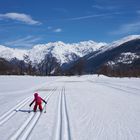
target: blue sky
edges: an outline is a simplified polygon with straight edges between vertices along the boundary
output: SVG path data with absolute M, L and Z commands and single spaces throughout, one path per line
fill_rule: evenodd
M 119 39 L 125 36 L 135 34 L 140 34 L 140 0 L 78 0 L 18 0 L 0 0 L 0 44 L 15 48 L 30 48 L 34 45 L 39 43 L 45 43 L 57 41 L 62 41 L 68 43 L 83 41 L 92 40 L 99 42 L 111 42 L 115 40 Z

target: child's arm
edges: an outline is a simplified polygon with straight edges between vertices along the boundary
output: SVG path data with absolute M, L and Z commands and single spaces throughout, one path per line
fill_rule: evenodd
M 41 98 L 42 101 L 46 104 L 48 103 L 43 99 Z
M 29 104 L 30 108 L 35 101 L 35 98 L 30 104 L 30 106 Z

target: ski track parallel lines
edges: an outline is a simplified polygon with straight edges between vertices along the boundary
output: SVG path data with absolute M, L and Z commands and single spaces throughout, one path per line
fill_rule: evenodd
M 10 113 L 23 103 L 31 97 L 27 97 L 27 98 L 20 102 L 18 103 L 20 104 L 18 104 L 13 107 L 8 111 L 1 116 L 0 119 L 1 120 L 4 118 Z
M 100 82 L 96 82 L 97 84 L 101 85 L 114 89 L 122 91 L 130 95 L 131 93 L 131 95 L 135 95 L 140 96 L 140 94 L 134 92 L 128 91 L 125 87 L 123 88 L 118 87 L 117 85 L 115 86 L 111 84 L 104 83 Z M 96 83 L 93 81 L 91 80 L 87 80 L 91 83 Z
M 128 94 L 140 96 L 140 94 L 133 92 L 127 90 L 123 88 L 121 88 L 114 86 L 106 84 L 100 83 L 101 85 L 114 89 L 122 91 Z
M 31 133 L 33 129 L 37 123 L 40 117 L 43 112 L 38 112 L 37 115 L 36 113 L 34 117 L 28 125 L 26 129 L 23 133 L 23 134 L 20 138 L 20 140 L 26 140 L 29 136 Z M 50 94 L 44 99 L 47 101 L 48 103 L 48 101 L 52 95 L 56 90 L 56 88 L 54 88 Z M 43 105 L 43 110 L 45 106 L 46 105 Z
M 31 115 L 29 117 L 23 124 L 13 135 L 14 136 L 11 136 L 10 140 L 15 140 L 19 139 L 22 140 L 26 140 L 35 126 L 38 120 L 41 115 L 41 112 L 35 112 L 37 113 L 31 112 Z M 51 92 L 50 90 L 50 94 L 43 99 L 46 99 L 48 101 L 51 96 L 56 89 L 55 87 Z M 44 109 L 44 104 L 43 107 Z
M 54 140 L 71 140 L 70 130 L 69 123 L 68 115 L 67 110 L 66 101 L 65 92 L 65 88 L 63 87 L 61 91 L 59 97 L 58 110 L 57 117 L 58 115 L 57 121 L 55 135 Z
M 139 91 L 140 89 L 133 87 L 123 85 L 123 86 L 119 84 L 120 85 L 116 84 L 113 84 L 109 82 L 100 82 L 98 83 L 103 83 L 108 85 L 112 85 L 115 86 L 120 87 L 120 86 L 126 89 L 135 90 Z
M 12 108 L 7 112 L 3 114 L 0 118 L 0 126 L 4 123 L 8 121 L 19 109 L 26 105 L 26 104 L 31 98 L 32 97 L 28 97 L 21 102 Z
M 65 88 L 63 90 L 63 108 L 64 112 L 65 126 L 65 133 L 63 134 L 66 134 L 64 140 L 71 140 L 70 128 L 69 123 L 68 113 L 67 108 L 66 101 Z
M 54 140 L 61 140 L 62 134 L 61 136 L 62 132 L 62 89 L 59 94 L 59 100 L 58 105 L 57 118 L 56 125 L 55 134 L 54 137 L 55 135 Z
M 18 130 L 10 139 L 11 140 L 17 140 L 19 136 L 20 136 L 24 129 L 26 129 L 26 127 L 30 122 L 35 114 L 32 112 L 32 113 L 29 117 L 25 122 Z

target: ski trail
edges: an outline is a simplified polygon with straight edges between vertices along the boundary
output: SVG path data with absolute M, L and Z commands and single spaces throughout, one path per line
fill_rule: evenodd
M 69 120 L 67 108 L 66 102 L 65 89 L 64 87 L 63 92 L 63 107 L 62 105 L 63 109 L 64 119 L 65 127 L 64 131 L 65 130 L 64 132 L 65 136 L 64 135 L 64 140 L 71 140 L 70 129 Z
M 18 139 L 22 140 L 26 140 L 35 126 L 40 117 L 42 113 L 40 112 L 35 112 L 37 113 L 31 112 L 31 115 L 29 117 L 20 128 L 19 128 L 17 132 L 13 134 L 13 136 L 9 139 L 12 140 L 18 140 Z M 44 99 L 47 101 L 48 101 L 51 96 L 54 92 L 55 90 L 56 92 L 56 88 L 54 88 L 47 97 L 46 95 Z M 44 109 L 44 104 L 43 107 Z
M 122 91 L 128 94 L 140 96 L 140 94 L 127 90 L 123 88 L 118 87 L 106 84 L 100 83 L 98 84 L 111 88 Z
M 0 117 L 0 126 L 9 120 L 19 109 L 26 105 L 26 104 L 31 98 L 32 97 L 28 97 L 22 101 L 18 104 L 5 113 Z
M 61 140 L 62 129 L 61 131 L 62 127 L 62 92 L 61 90 L 59 97 L 58 108 L 57 117 L 56 128 L 55 132 L 55 136 L 54 140 Z
M 119 84 L 113 84 L 109 82 L 103 82 L 104 84 L 108 84 L 114 86 L 121 87 L 119 86 L 126 88 L 127 89 L 139 91 L 140 89 L 139 88 L 135 88 L 130 86 L 127 86 L 123 85 L 123 86 Z M 101 82 L 100 81 L 100 83 L 101 83 Z
M 98 83 L 106 85 L 111 86 L 115 88 L 119 88 L 120 89 L 128 91 L 127 92 L 130 91 L 128 92 L 132 91 L 132 93 L 135 89 L 135 91 L 139 91 L 140 89 L 126 86 L 122 85 L 124 86 L 121 85 L 113 84 L 109 82 L 96 82 Z M 120 88 L 121 87 L 123 88 Z M 128 89 L 129 89 L 130 90 L 128 90 Z
M 100 82 L 96 82 L 89 80 L 87 80 L 91 83 L 94 83 L 104 86 L 118 90 L 122 91 L 128 94 L 140 96 L 140 94 L 137 93 L 126 89 L 127 88 L 121 88 L 117 86 L 115 86 L 111 84 L 104 83 Z
M 58 115 L 56 126 L 55 135 L 54 140 L 71 140 L 70 130 L 69 121 L 67 109 L 66 103 L 65 88 L 63 87 L 60 93 L 58 107 L 57 117 Z

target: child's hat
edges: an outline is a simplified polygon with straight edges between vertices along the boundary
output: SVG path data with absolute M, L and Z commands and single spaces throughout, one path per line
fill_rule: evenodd
M 38 96 L 38 93 L 34 93 L 34 96 Z

